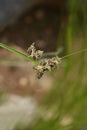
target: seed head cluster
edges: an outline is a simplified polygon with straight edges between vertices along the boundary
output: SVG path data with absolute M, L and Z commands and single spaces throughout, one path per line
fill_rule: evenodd
M 43 54 L 43 51 L 39 50 L 36 50 L 35 45 L 35 43 L 33 43 L 28 49 L 27 51 L 30 57 L 33 58 L 33 59 L 38 61 L 38 64 L 33 67 L 34 69 L 35 71 L 36 69 L 37 78 L 40 79 L 46 71 L 51 71 L 57 67 L 61 62 L 61 58 L 60 58 L 57 56 L 51 58 L 47 58 L 40 60 Z
M 43 54 L 43 51 L 39 50 L 36 50 L 35 45 L 35 43 L 31 43 L 33 44 L 28 48 L 27 53 L 28 51 L 29 56 L 35 60 L 39 60 Z

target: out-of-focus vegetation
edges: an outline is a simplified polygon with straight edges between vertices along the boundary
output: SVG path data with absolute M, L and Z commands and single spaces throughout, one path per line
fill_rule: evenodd
M 61 66 L 55 71 L 57 72 L 52 72 L 50 75 L 52 76 L 54 83 L 51 90 L 45 94 L 45 97 L 39 106 L 40 108 L 41 117 L 34 123 L 30 125 L 25 128 L 22 128 L 20 124 L 17 124 L 17 125 L 14 130 L 87 130 L 87 72 L 87 57 L 86 59 L 87 52 L 82 52 L 82 53 L 72 56 L 68 58 L 64 59 Z M 86 10 L 87 4 L 86 0 L 68 0 L 67 4 L 67 8 L 69 13 L 68 16 L 67 25 L 62 29 L 65 33 L 65 39 L 66 53 L 69 54 L 75 51 L 82 49 L 87 48 L 87 17 Z M 61 34 L 58 36 L 60 36 L 57 45 L 57 47 L 60 41 L 62 44 L 62 33 L 63 33 L 60 29 Z

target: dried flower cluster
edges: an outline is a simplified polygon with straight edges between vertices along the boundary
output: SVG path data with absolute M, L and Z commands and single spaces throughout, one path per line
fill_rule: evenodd
M 41 56 L 42 58 L 43 52 L 44 51 L 38 50 L 37 51 L 34 45 L 36 44 L 34 42 L 28 49 L 27 51 L 30 57 L 33 58 L 33 59 L 38 61 L 39 63 L 39 64 L 33 67 L 36 71 L 37 75 L 37 78 L 40 79 L 46 71 L 50 71 L 57 67 L 61 62 L 61 58 L 58 57 L 58 56 L 46 59 L 46 58 L 40 61 Z

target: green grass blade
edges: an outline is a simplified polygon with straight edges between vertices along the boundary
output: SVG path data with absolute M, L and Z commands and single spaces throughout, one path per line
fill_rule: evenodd
M 87 51 L 87 47 L 86 49 L 80 50 L 67 55 L 63 56 L 62 59 L 75 55 L 83 52 Z
M 25 59 L 30 61 L 34 63 L 38 63 L 37 62 L 27 55 L 12 48 L 2 43 L 0 43 L 0 47 L 1 47 L 11 52 L 24 58 Z

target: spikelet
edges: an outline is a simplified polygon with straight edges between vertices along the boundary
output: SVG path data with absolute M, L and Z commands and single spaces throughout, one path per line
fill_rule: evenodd
M 28 49 L 27 51 L 29 56 L 35 60 L 39 60 L 42 56 L 43 55 L 43 51 L 39 50 L 36 50 L 35 45 L 35 43 L 32 43 L 32 44 Z

